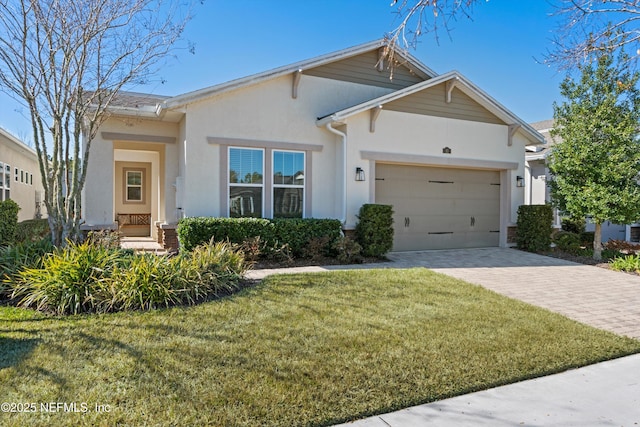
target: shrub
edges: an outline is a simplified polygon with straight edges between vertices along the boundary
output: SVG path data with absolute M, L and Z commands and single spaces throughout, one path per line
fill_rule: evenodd
M 182 269 L 175 269 L 175 262 L 168 261 L 163 257 L 152 254 L 139 254 L 134 256 L 125 257 L 119 264 L 114 267 L 110 275 L 103 279 L 103 283 L 97 286 L 102 299 L 97 305 L 101 312 L 138 309 L 147 310 L 157 308 L 161 306 L 168 307 L 181 302 L 180 292 L 173 288 Z
M 610 263 L 612 270 L 631 272 L 640 272 L 640 255 L 631 255 L 629 256 L 617 257 Z
M 213 238 L 216 242 L 226 241 L 236 244 L 242 244 L 253 238 L 259 237 L 264 244 L 260 251 L 266 258 L 280 250 L 286 245 L 293 256 L 302 257 L 310 239 L 328 237 L 327 244 L 322 250 L 328 254 L 333 243 L 341 234 L 341 222 L 333 219 L 315 219 L 311 218 L 299 219 L 289 219 L 227 218 L 213 218 L 195 217 L 182 219 L 179 224 L 177 230 L 182 248 L 188 251 L 193 250 L 196 246 L 206 243 Z
M 549 205 L 521 205 L 518 210 L 516 240 L 517 248 L 532 252 L 541 252 L 549 249 L 551 242 L 553 215 L 552 207 Z
M 120 249 L 120 240 L 121 236 L 120 232 L 116 230 L 111 230 L 105 229 L 96 231 L 94 230 L 90 231 L 87 235 L 86 240 L 90 245 L 97 246 L 108 249 Z
M 38 269 L 42 267 L 42 261 L 45 254 L 52 252 L 54 248 L 49 239 L 44 239 L 34 242 L 28 241 L 10 246 L 0 247 L 0 300 L 7 299 L 13 290 L 13 285 L 18 279 L 19 274 L 23 269 L 30 268 Z
M 20 299 L 19 304 L 58 314 L 70 314 L 139 309 L 146 310 L 180 304 L 192 304 L 210 297 L 228 293 L 238 288 L 240 282 L 248 267 L 243 254 L 235 245 L 223 242 L 211 242 L 197 247 L 191 252 L 187 252 L 171 258 L 147 254 L 136 255 L 119 249 L 111 249 L 86 242 L 82 244 L 70 244 L 44 257 L 40 268 L 34 267 L 26 268 L 19 273 L 17 283 L 13 289 L 13 296 Z
M 181 246 L 184 250 L 191 251 L 198 245 L 205 244 L 213 238 L 217 241 L 228 241 L 232 243 L 241 244 L 245 239 L 259 236 L 269 246 L 274 245 L 274 225 L 270 220 L 258 218 L 222 218 L 200 217 L 191 217 L 180 220 L 177 228 L 177 232 Z
M 16 202 L 12 200 L 6 200 L 1 202 L 0 203 L 0 246 L 7 245 L 15 243 L 16 232 L 18 221 L 18 213 L 20 208 Z
M 342 225 L 339 220 L 331 219 L 324 219 L 307 218 L 303 219 L 272 219 L 274 227 L 275 246 L 287 244 L 291 252 L 294 257 L 305 257 L 305 250 L 309 245 L 312 240 L 317 244 L 320 238 L 325 243 L 316 249 L 324 255 L 331 255 L 331 248 L 333 244 L 342 234 Z
M 15 239 L 16 243 L 41 241 L 41 240 L 50 236 L 50 229 L 47 219 L 32 219 L 19 222 L 17 225 Z
M 561 225 L 561 230 L 569 232 L 579 234 L 584 232 L 586 228 L 586 220 L 583 218 L 572 218 L 568 217 L 566 218 L 562 218 Z
M 121 255 L 119 250 L 112 250 L 94 246 L 87 243 L 77 244 L 69 242 L 66 247 L 57 249 L 52 253 L 45 256 L 42 262 L 42 268 L 28 268 L 21 271 L 12 297 L 21 297 L 20 304 L 27 307 L 34 307 L 39 310 L 53 312 L 57 314 L 73 314 L 100 311 L 105 299 L 110 299 L 103 293 L 108 292 L 102 287 L 104 279 L 109 278 Z
M 392 206 L 388 205 L 370 204 L 364 204 L 360 209 L 358 217 L 359 221 L 355 228 L 356 242 L 362 247 L 364 256 L 382 257 L 393 248 L 393 213 Z
M 336 256 L 337 260 L 343 263 L 362 263 L 364 260 L 362 256 L 362 246 L 352 239 L 348 237 L 340 237 L 334 244 L 333 249 L 337 254 Z
M 581 249 L 581 242 L 580 235 L 576 233 L 565 231 L 561 231 L 555 235 L 554 242 L 559 250 L 574 254 L 578 254 Z
M 593 245 L 595 237 L 595 232 L 581 232 L 579 235 L 581 243 L 584 246 L 588 246 L 593 247 Z

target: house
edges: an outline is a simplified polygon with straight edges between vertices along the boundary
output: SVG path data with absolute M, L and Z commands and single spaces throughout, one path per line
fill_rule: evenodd
M 21 207 L 18 213 L 18 221 L 42 217 L 45 212 L 41 202 L 43 194 L 40 170 L 36 152 L 5 130 L 0 128 L 0 201 L 12 199 Z
M 84 193 L 84 229 L 121 227 L 122 233 L 152 236 L 170 247 L 177 221 L 184 216 L 240 217 L 308 217 L 341 219 L 345 231 L 354 229 L 360 207 L 367 202 L 394 205 L 394 250 L 508 246 L 508 235 L 515 225 L 518 206 L 523 203 L 524 189 L 517 184 L 524 174 L 524 147 L 544 143 L 544 137 L 457 71 L 438 74 L 409 54 L 401 51 L 392 67 L 381 59 L 384 41 L 376 41 L 170 98 L 129 92 L 121 94 L 93 143 Z
M 524 202 L 526 205 L 537 204 L 546 204 L 551 202 L 550 188 L 547 182 L 549 176 L 549 172 L 546 163 L 546 159 L 555 142 L 551 136 L 551 131 L 553 128 L 553 120 L 546 120 L 529 124 L 535 129 L 544 137 L 545 141 L 544 145 L 527 146 L 525 156 L 525 197 Z M 561 229 L 561 216 L 556 208 L 553 211 L 553 227 L 557 229 Z
M 554 125 L 553 119 L 532 123 L 531 126 L 543 135 L 547 144 L 527 147 L 526 157 L 525 178 L 525 204 L 542 204 L 551 202 L 550 190 L 546 180 L 549 174 L 546 164 L 547 157 L 552 148 L 559 140 L 551 137 L 551 131 Z M 640 224 L 620 225 L 608 221 L 602 224 L 602 241 L 606 242 L 610 240 L 624 240 L 632 242 L 640 242 Z M 561 216 L 558 211 L 554 208 L 554 227 L 559 229 L 561 226 Z M 587 219 L 586 224 L 586 231 L 594 231 L 596 226 Z

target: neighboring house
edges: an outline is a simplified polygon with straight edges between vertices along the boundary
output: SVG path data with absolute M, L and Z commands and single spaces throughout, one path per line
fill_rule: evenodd
M 21 207 L 18 216 L 19 221 L 43 217 L 46 213 L 42 201 L 43 192 L 39 165 L 36 152 L 6 131 L 0 128 L 0 200 L 13 200 Z
M 508 246 L 508 233 L 515 225 L 518 206 L 523 203 L 524 147 L 544 143 L 541 135 L 458 72 L 438 74 L 407 53 L 400 52 L 391 77 L 388 64 L 380 61 L 383 42 L 376 41 L 269 71 L 173 97 L 122 93 L 92 145 L 84 197 L 84 229 L 119 226 L 125 234 L 151 235 L 167 245 L 175 234 L 175 224 L 183 216 L 340 218 L 346 231 L 355 228 L 359 208 L 366 203 L 382 203 L 394 206 L 394 250 Z
M 546 120 L 539 122 L 531 123 L 531 126 L 543 135 L 546 141 L 546 146 L 527 147 L 526 158 L 525 181 L 525 204 L 543 204 L 551 201 L 550 192 L 546 180 L 549 175 L 549 172 L 546 166 L 546 158 L 552 147 L 560 141 L 551 137 L 550 133 L 554 125 L 554 120 Z M 615 224 L 608 221 L 602 224 L 602 241 L 606 242 L 610 240 L 625 240 L 635 242 L 640 242 L 640 224 L 625 225 Z M 554 209 L 554 227 L 560 228 L 561 224 L 561 218 L 557 210 Z M 596 226 L 587 219 L 586 231 L 594 231 Z
M 550 188 L 547 182 L 549 176 L 549 172 L 546 166 L 546 159 L 555 142 L 552 138 L 550 133 L 553 127 L 554 120 L 547 120 L 529 124 L 540 133 L 545 138 L 545 145 L 527 146 L 525 156 L 525 197 L 524 202 L 526 205 L 537 204 L 545 204 L 551 202 Z M 553 210 L 553 228 L 561 228 L 561 217 L 557 209 Z

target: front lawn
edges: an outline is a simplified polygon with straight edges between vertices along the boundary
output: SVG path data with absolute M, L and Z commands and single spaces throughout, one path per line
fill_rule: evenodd
M 495 294 L 482 288 L 423 269 L 402 270 L 367 270 L 276 276 L 232 296 L 193 307 L 155 311 L 51 318 L 21 309 L 0 306 L 0 394 L 4 409 L 23 412 L 0 412 L 2 426 L 150 425 L 275 426 L 328 425 L 559 371 L 640 351 L 640 341 L 624 338 L 577 323 L 566 318 Z

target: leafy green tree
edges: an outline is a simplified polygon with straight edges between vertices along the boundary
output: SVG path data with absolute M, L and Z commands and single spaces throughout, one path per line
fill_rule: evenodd
M 553 203 L 561 210 L 573 217 L 590 216 L 595 224 L 594 259 L 601 259 L 602 246 L 601 237 L 601 224 L 606 221 L 622 224 L 635 222 L 640 219 L 640 144 L 638 140 L 638 130 L 640 115 L 640 94 L 637 87 L 638 73 L 631 73 L 624 67 L 628 59 L 623 53 L 615 59 L 610 49 L 604 49 L 598 53 L 593 62 L 579 66 L 581 75 L 578 81 L 568 77 L 560 86 L 561 94 L 566 100 L 561 104 L 554 103 L 555 128 L 551 134 L 558 142 L 550 153 L 547 164 L 552 175 L 550 184 Z

